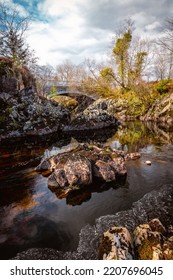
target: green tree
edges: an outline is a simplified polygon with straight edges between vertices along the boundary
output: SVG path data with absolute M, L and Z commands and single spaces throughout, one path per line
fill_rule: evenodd
M 133 64 L 129 66 L 128 73 L 128 88 L 132 88 L 135 84 L 140 82 L 142 75 L 144 61 L 146 56 L 147 56 L 147 52 L 140 51 L 135 54 L 133 60 L 134 60 Z
M 120 79 L 120 83 L 122 88 L 125 89 L 127 80 L 126 82 L 126 80 L 128 71 L 128 66 L 129 56 L 128 52 L 130 47 L 130 45 L 132 38 L 132 31 L 129 29 L 127 32 L 126 31 L 122 37 L 117 39 L 115 46 L 114 46 L 112 51 L 115 57 L 116 64 L 118 65 L 118 72 Z
M 100 71 L 100 73 L 101 77 L 106 78 L 107 81 L 110 82 L 113 80 L 115 80 L 115 77 L 112 67 L 107 67 L 103 69 Z
M 25 39 L 24 37 L 25 33 L 28 28 L 30 20 L 29 17 L 25 17 L 21 16 L 17 8 L 13 8 L 9 7 L 8 2 L 4 2 L 0 3 L 0 55 L 3 56 L 10 58 L 14 63 L 23 64 L 27 64 L 30 60 L 32 57 L 32 53 L 29 48 L 29 46 L 25 43 Z
M 120 30 L 120 34 L 116 36 L 116 40 L 112 49 L 113 59 L 115 64 L 114 71 L 113 75 L 110 70 L 104 70 L 104 74 L 110 77 L 114 78 L 114 80 L 122 90 L 123 93 L 126 90 L 132 89 L 134 90 L 137 84 L 139 84 L 142 79 L 143 72 L 147 64 L 148 47 L 148 41 L 138 38 L 140 37 L 133 36 L 133 32 L 134 28 L 133 26 L 133 22 L 129 21 L 125 22 L 124 28 L 123 26 L 124 31 Z

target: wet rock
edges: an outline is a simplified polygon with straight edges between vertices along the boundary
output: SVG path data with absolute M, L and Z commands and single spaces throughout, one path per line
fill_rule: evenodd
M 72 154 L 68 155 L 70 156 L 64 155 L 60 155 L 59 160 L 59 162 L 57 158 L 54 163 L 52 159 L 53 166 L 54 165 L 55 165 L 55 169 L 48 179 L 48 184 L 51 188 L 54 187 L 58 187 L 63 188 L 69 186 L 72 190 L 75 189 L 71 187 L 81 186 L 85 186 L 88 185 L 92 183 L 92 174 L 91 163 L 85 156 L 78 154 L 76 155 Z M 43 161 L 43 162 L 40 167 L 41 168 L 45 166 L 47 161 Z
M 125 176 L 127 174 L 127 170 L 125 164 L 125 159 L 126 158 L 122 157 L 117 156 L 115 159 L 113 156 L 113 160 L 108 163 L 112 166 L 111 167 L 115 170 L 116 175 L 121 176 Z
M 116 153 L 115 151 L 109 150 L 93 145 L 80 144 L 74 147 L 74 150 L 69 151 L 65 153 L 59 154 L 51 157 L 47 159 L 43 159 L 40 164 L 36 167 L 36 171 L 39 172 L 49 171 L 51 174 L 48 179 L 48 186 L 53 190 L 59 187 L 62 192 L 64 187 L 64 193 L 68 193 L 66 187 L 71 188 L 69 189 L 74 190 L 74 187 L 83 187 L 89 185 L 96 180 L 99 179 L 104 182 L 113 182 L 117 180 L 119 176 L 125 176 L 127 172 L 125 165 L 125 158 L 120 156 L 120 152 Z
M 58 184 L 58 186 L 65 187 L 69 185 L 67 177 L 65 171 L 61 169 L 55 169 L 54 174 L 56 180 Z
M 30 249 L 29 249 L 20 253 L 18 253 L 14 259 L 17 260 L 23 259 L 24 260 L 59 260 L 63 259 L 63 252 L 58 252 L 60 251 L 49 248 L 32 248 Z
M 112 169 L 110 165 L 108 165 L 110 164 L 101 160 L 99 160 L 97 161 L 96 162 L 94 166 L 94 175 L 99 178 L 105 180 L 103 181 L 108 182 L 115 181 L 116 179 L 115 171 L 113 170 Z
M 50 159 L 43 159 L 39 165 L 34 169 L 38 172 L 46 171 L 51 169 Z
M 48 185 L 54 192 L 55 188 L 58 188 L 59 186 L 62 192 L 64 187 L 64 191 L 67 195 L 66 187 L 70 187 L 71 191 L 75 189 L 71 186 L 81 187 L 89 185 L 93 182 L 99 179 L 100 181 L 108 183 L 109 182 L 113 182 L 120 180 L 120 176 L 125 178 L 127 172 L 125 164 L 126 157 L 129 161 L 129 159 L 134 159 L 139 158 L 140 154 L 137 153 L 133 154 L 126 154 L 122 151 L 118 150 L 113 150 L 107 147 L 98 146 L 94 145 L 80 144 L 75 142 L 75 146 L 70 151 L 70 149 L 63 153 L 42 160 L 40 164 L 36 168 L 36 172 L 43 172 L 48 171 L 53 174 L 48 178 Z
M 133 245 L 133 243 L 129 232 L 126 228 L 120 227 L 113 227 L 103 234 L 103 235 L 99 250 L 99 259 L 108 260 L 130 260 L 134 258 Z
M 125 160 L 135 160 L 140 158 L 141 156 L 141 154 L 136 152 L 137 153 L 130 153 L 125 156 Z
M 53 173 L 49 176 L 48 180 L 48 184 L 51 189 L 56 188 L 58 187 L 63 188 L 69 185 L 68 182 L 67 177 L 66 179 L 66 175 L 64 171 L 65 170 L 60 169 L 55 169 Z
M 151 161 L 147 160 L 146 162 L 145 160 L 146 165 L 151 165 Z
M 166 185 L 147 194 L 142 198 L 138 201 L 133 204 L 132 208 L 126 211 L 122 211 L 115 214 L 103 216 L 97 219 L 94 226 L 87 225 L 81 229 L 79 237 L 79 243 L 76 251 L 72 252 L 61 252 L 54 249 L 39 249 L 35 248 L 27 250 L 23 252 L 18 253 L 14 259 L 27 259 L 31 260 L 36 259 L 46 259 L 81 260 L 94 260 L 98 259 L 98 253 L 100 249 L 100 241 L 104 233 L 116 225 L 127 228 L 131 235 L 135 228 L 142 223 L 149 223 L 149 216 L 156 217 L 163 222 L 165 227 L 168 227 L 168 239 L 172 236 L 172 226 L 168 226 L 173 222 L 173 185 Z M 170 247 L 167 250 L 167 243 L 164 247 L 168 257 L 168 252 L 172 252 Z M 173 246 L 172 245 L 172 238 L 167 241 L 170 241 L 169 246 Z M 164 256 L 165 260 L 166 258 L 165 254 Z M 163 252 L 164 255 L 164 249 Z
M 66 175 L 67 180 L 69 185 L 75 186 L 75 185 L 79 186 L 84 185 L 88 185 L 92 183 L 92 172 L 91 163 L 85 156 L 78 154 L 76 155 L 74 154 L 70 156 L 64 166 L 64 171 Z

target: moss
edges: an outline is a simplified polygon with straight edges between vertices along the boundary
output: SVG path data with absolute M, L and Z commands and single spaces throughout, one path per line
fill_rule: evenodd
M 57 102 L 60 107 L 61 105 L 61 107 L 69 109 L 71 111 L 75 109 L 78 105 L 78 102 L 73 98 L 72 98 L 65 96 L 61 96 L 55 95 L 57 96 L 52 96 L 51 99 Z
M 166 80 L 161 80 L 155 87 L 156 91 L 161 94 L 164 94 L 168 92 L 169 90 L 169 79 L 164 79 Z
M 12 128 L 12 129 L 16 130 L 21 126 L 15 121 L 14 121 L 11 126 Z
M 92 145 L 88 145 L 87 147 L 89 150 L 93 150 L 93 146 Z
M 149 237 L 149 238 L 145 240 L 144 239 L 142 243 L 138 248 L 137 252 L 138 256 L 138 259 L 145 260 L 152 260 L 153 258 L 153 250 L 154 252 L 153 248 L 156 247 L 160 246 L 160 243 L 158 238 L 153 236 Z
M 111 151 L 110 147 L 106 147 L 105 150 L 105 152 L 109 152 L 107 153 L 111 152 Z
M 78 106 L 78 102 L 74 99 L 69 99 L 71 100 L 68 100 L 66 104 L 66 108 L 70 109 L 68 110 L 73 110 Z
M 75 190 L 79 190 L 80 188 L 80 186 L 76 185 L 69 185 L 68 188 L 69 188 L 75 191 Z
M 1 116 L 0 117 L 0 124 L 2 124 L 6 122 L 6 117 L 7 116 L 3 115 Z
M 7 115 L 8 115 L 13 111 L 12 107 L 7 107 L 6 110 Z

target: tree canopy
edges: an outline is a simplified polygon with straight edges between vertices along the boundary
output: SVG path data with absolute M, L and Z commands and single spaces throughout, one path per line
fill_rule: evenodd
M 0 55 L 3 56 L 10 58 L 13 61 L 22 64 L 27 64 L 30 59 L 31 59 L 32 55 L 32 53 L 28 45 L 26 44 L 24 34 L 25 36 L 25 33 L 28 28 L 30 20 L 27 16 L 25 17 L 20 15 L 19 11 L 15 7 L 13 8 L 9 7 L 7 2 L 2 2 L 4 3 L 0 3 Z

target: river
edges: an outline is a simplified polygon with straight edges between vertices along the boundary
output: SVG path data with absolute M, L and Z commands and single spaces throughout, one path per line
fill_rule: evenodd
M 0 259 L 8 259 L 14 257 L 17 253 L 26 249 L 35 247 L 40 248 L 54 248 L 63 251 L 72 251 L 76 249 L 78 244 L 80 230 L 87 224 L 93 225 L 96 218 L 104 215 L 113 214 L 130 208 L 133 202 L 138 201 L 145 194 L 153 190 L 158 190 L 162 185 L 173 183 L 173 129 L 166 127 L 159 127 L 155 124 L 146 124 L 139 122 L 129 122 L 122 125 L 117 131 L 113 130 L 109 131 L 95 132 L 89 135 L 67 135 L 59 134 L 53 137 L 45 137 L 42 139 L 24 139 L 2 142 L 0 148 Z M 102 142 L 109 146 L 129 152 L 139 151 L 141 154 L 141 158 L 137 160 L 127 162 L 127 178 L 117 183 L 98 186 L 92 186 L 81 191 L 77 190 L 65 198 L 60 198 L 50 191 L 47 185 L 47 178 L 37 173 L 34 169 L 43 157 L 46 157 L 69 149 L 75 145 L 76 141 L 93 143 Z M 151 165 L 146 165 L 146 160 L 151 161 Z

